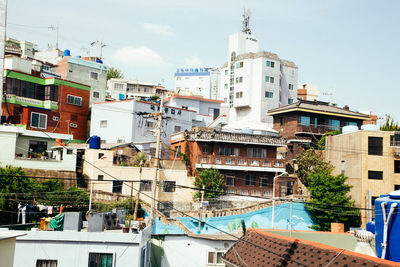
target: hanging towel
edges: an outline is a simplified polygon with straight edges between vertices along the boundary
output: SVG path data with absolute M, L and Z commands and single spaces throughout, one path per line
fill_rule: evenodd
M 52 206 L 48 206 L 48 214 L 52 214 L 53 207 Z

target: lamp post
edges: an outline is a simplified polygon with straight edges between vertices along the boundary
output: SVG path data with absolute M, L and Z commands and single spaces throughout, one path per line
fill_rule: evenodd
M 278 178 L 284 175 L 287 175 L 287 172 L 283 172 L 283 173 L 274 177 L 273 178 L 273 195 L 272 200 L 273 198 L 272 211 L 272 229 L 274 229 L 274 225 L 275 205 L 275 182 L 276 178 Z
M 89 211 L 91 211 L 92 202 L 93 186 L 94 175 L 95 167 L 96 162 L 105 158 L 103 155 L 102 157 L 98 159 L 93 161 L 92 164 L 92 173 L 90 181 L 91 180 L 90 194 L 89 207 Z

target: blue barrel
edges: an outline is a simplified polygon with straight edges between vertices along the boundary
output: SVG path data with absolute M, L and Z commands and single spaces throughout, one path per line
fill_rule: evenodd
M 71 54 L 69 49 L 65 49 L 64 52 L 64 56 L 70 56 Z
M 100 149 L 101 138 L 98 136 L 91 136 L 89 140 L 89 148 L 92 149 Z
M 397 208 L 393 205 L 393 212 L 388 222 L 387 233 L 387 242 L 385 257 L 383 258 L 396 262 L 400 262 L 400 200 L 400 190 L 391 192 L 387 195 L 381 195 L 381 197 L 375 200 L 375 230 L 376 234 L 375 238 L 376 242 L 376 250 L 378 258 L 382 258 L 382 252 L 383 254 L 382 246 L 384 234 L 384 222 L 383 211 L 380 203 L 386 203 L 385 207 L 385 215 L 387 219 L 392 205 L 392 204 L 397 204 Z
M 373 233 L 374 235 L 375 233 L 375 221 L 369 221 L 371 222 L 367 222 L 366 226 L 366 230 Z

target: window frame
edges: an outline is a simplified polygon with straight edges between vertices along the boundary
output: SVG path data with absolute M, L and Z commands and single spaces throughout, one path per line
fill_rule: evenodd
M 152 182 L 154 181 L 150 180 L 141 180 L 140 183 L 140 191 L 147 192 L 152 191 Z
M 383 178 L 383 171 L 369 170 L 368 171 L 368 179 L 371 180 L 383 180 L 384 176 Z M 378 177 L 379 176 L 381 177 Z
M 112 193 L 118 193 L 122 194 L 123 190 L 123 183 L 122 181 L 118 181 L 116 180 L 111 182 L 113 183 L 111 184 L 112 188 Z M 118 188 L 116 187 L 120 188 L 120 191 L 115 189 Z
M 58 260 L 48 259 L 37 259 L 36 262 L 36 267 L 57 267 L 58 265 Z M 54 264 L 55 262 L 55 266 Z
M 233 186 L 231 187 L 235 186 L 235 176 L 233 175 L 227 175 L 225 176 L 226 180 L 225 178 L 226 182 L 226 186 Z M 231 179 L 232 183 L 233 184 L 228 183 L 228 179 Z
M 381 156 L 383 155 L 383 137 L 369 136 L 368 137 L 368 155 Z M 373 144 L 372 140 L 375 140 L 375 143 L 378 139 L 380 144 Z
M 103 260 L 103 256 L 111 256 L 111 267 L 114 267 L 114 261 L 115 255 L 114 253 L 100 252 L 89 252 L 88 259 L 88 266 L 90 267 L 94 265 L 90 265 L 91 261 L 91 256 L 95 256 L 95 255 L 99 256 L 99 262 L 101 263 Z M 108 266 L 110 265 L 105 264 Z
M 77 96 L 69 94 L 67 94 L 67 104 L 72 105 L 78 106 L 82 106 L 83 101 L 82 97 Z M 78 104 L 76 103 L 76 99 L 79 99 L 80 103 Z M 73 99 L 75 100 L 72 102 L 71 103 L 70 98 Z
M 47 129 L 47 118 L 48 118 L 47 114 L 40 113 L 36 112 L 31 112 L 30 125 L 31 128 L 43 129 Z M 33 118 L 32 120 L 33 114 L 37 114 L 38 116 L 38 125 L 36 126 L 32 125 Z M 43 117 L 45 117 L 45 127 L 40 127 L 40 119 L 41 115 Z
M 100 92 L 96 91 L 93 91 L 92 97 L 95 98 L 100 98 Z
M 166 180 L 162 181 L 162 192 L 165 193 L 175 193 L 176 191 L 176 181 L 171 181 Z M 169 189 L 172 188 L 172 189 L 170 192 Z M 168 188 L 168 192 L 167 190 Z
M 108 120 L 100 120 L 100 128 L 107 128 L 108 124 Z
M 257 182 L 256 181 L 256 175 L 254 174 L 246 174 L 245 177 L 245 185 L 248 186 L 256 186 Z
M 99 73 L 98 72 L 90 71 L 89 76 L 89 78 L 92 80 L 94 80 L 98 81 L 99 79 Z M 96 78 L 94 78 L 93 79 L 92 74 L 96 74 Z

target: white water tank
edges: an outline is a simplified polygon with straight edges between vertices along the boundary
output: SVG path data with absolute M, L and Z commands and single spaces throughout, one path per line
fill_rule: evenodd
M 376 131 L 378 131 L 379 130 L 377 125 L 373 124 L 366 124 L 361 126 L 361 130 Z
M 342 129 L 343 134 L 348 133 L 357 132 L 359 130 L 358 126 L 352 125 L 347 125 L 349 126 L 344 126 Z

